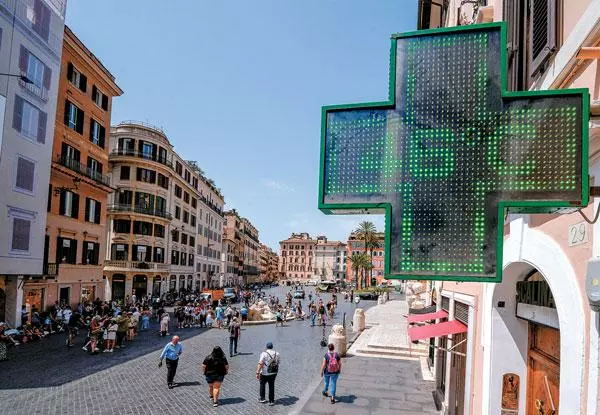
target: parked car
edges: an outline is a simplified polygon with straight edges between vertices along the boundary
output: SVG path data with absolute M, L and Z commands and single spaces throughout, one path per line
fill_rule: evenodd
M 361 292 L 357 293 L 358 297 L 362 300 L 377 300 L 379 294 L 375 292 L 371 291 L 363 291 L 365 292 Z
M 237 298 L 237 294 L 236 293 L 235 288 L 224 288 L 224 291 L 223 298 L 229 302 L 232 303 L 236 302 Z
M 305 297 L 305 291 L 303 290 L 296 290 L 293 294 L 293 298 L 296 299 L 304 299 Z

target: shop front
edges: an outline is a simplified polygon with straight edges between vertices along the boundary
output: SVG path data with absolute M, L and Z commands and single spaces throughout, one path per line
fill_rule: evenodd
M 112 296 L 111 300 L 116 301 L 125 301 L 125 288 L 126 276 L 123 274 L 113 274 L 112 279 L 111 288 Z

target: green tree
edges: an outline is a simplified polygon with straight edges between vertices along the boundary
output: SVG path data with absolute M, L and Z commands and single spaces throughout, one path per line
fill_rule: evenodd
M 363 241 L 364 246 L 364 250 L 365 256 L 368 252 L 371 266 L 369 271 L 371 271 L 370 278 L 363 278 L 363 283 L 365 283 L 365 286 L 369 286 L 371 281 L 372 276 L 372 272 L 373 266 L 372 267 L 373 249 L 380 247 L 377 238 L 376 231 L 376 227 L 372 222 L 368 221 L 362 221 L 359 225 L 355 232 L 357 238 Z M 363 268 L 363 269 L 366 274 L 367 269 Z M 361 286 L 362 289 L 362 283 Z
M 369 258 L 367 254 L 363 252 L 364 253 L 354 253 L 350 258 L 352 270 L 354 271 L 354 282 L 357 289 L 359 288 L 359 272 L 362 270 L 364 273 L 365 268 L 370 265 Z

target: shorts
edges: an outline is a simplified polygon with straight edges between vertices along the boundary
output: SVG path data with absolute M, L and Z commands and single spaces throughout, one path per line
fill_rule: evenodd
M 208 384 L 211 384 L 215 382 L 223 382 L 224 378 L 224 376 L 214 375 L 206 375 L 205 377 Z
M 247 315 L 243 315 L 241 316 L 242 320 L 243 321 L 247 321 Z

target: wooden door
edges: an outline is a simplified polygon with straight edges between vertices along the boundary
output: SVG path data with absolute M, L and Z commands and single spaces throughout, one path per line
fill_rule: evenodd
M 455 386 L 454 393 L 454 408 L 449 412 L 455 415 L 463 415 L 465 412 L 464 404 L 466 368 L 466 357 L 453 352 L 452 356 L 453 380 L 452 380 Z M 467 349 L 467 333 L 453 334 L 453 351 L 466 355 Z
M 529 323 L 529 332 L 528 371 L 527 386 L 527 415 L 554 415 L 559 413 L 560 357 L 560 331 L 552 328 L 531 323 Z

